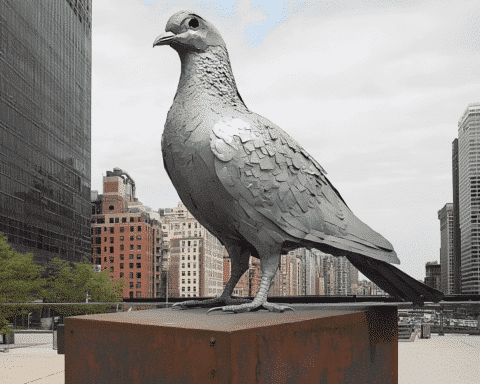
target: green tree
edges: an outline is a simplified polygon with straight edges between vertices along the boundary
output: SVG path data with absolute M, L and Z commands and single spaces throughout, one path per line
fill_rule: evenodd
M 86 258 L 81 262 L 71 263 L 54 257 L 43 269 L 43 275 L 45 280 L 44 293 L 44 301 L 51 303 L 72 303 L 85 302 L 88 294 L 89 302 L 119 302 L 122 298 L 122 293 L 125 283 L 123 279 L 113 281 L 106 270 L 99 273 L 95 273 L 90 262 Z M 56 310 L 63 315 L 71 315 L 81 313 L 97 313 L 106 311 L 108 307 L 102 306 L 86 306 L 58 306 Z
M 11 306 L 1 305 L 4 303 L 27 303 L 40 297 L 42 290 L 41 268 L 33 261 L 33 254 L 30 253 L 24 254 L 17 252 L 11 248 L 7 241 L 7 237 L 2 233 L 0 233 L 0 334 L 9 332 L 6 326 L 7 318 L 18 315 L 26 315 L 31 308 L 27 308 L 25 305 L 19 306 Z

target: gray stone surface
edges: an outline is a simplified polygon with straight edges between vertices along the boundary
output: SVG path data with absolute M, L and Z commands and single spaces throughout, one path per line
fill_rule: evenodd
M 213 25 L 197 14 L 187 11 L 179 11 L 169 19 L 164 33 L 155 39 L 154 46 L 168 45 L 178 52 L 181 62 L 181 75 L 176 95 L 167 117 L 162 139 L 162 149 L 165 168 L 182 201 L 195 218 L 224 244 L 231 258 L 232 272 L 221 298 L 203 302 L 194 301 L 177 304 L 181 307 L 224 305 L 223 311 L 243 312 L 263 307 L 273 312 L 281 312 L 291 308 L 267 302 L 268 290 L 278 268 L 281 254 L 300 247 L 315 248 L 336 256 L 346 256 L 357 269 L 388 293 L 416 303 L 442 300 L 442 293 L 424 285 L 388 263 L 399 263 L 396 253 L 388 240 L 370 228 L 354 215 L 337 190 L 327 178 L 325 170 L 303 147 L 276 124 L 250 110 L 245 104 L 236 86 L 226 45 L 219 32 Z M 247 271 L 250 254 L 260 259 L 262 274 L 260 288 L 253 302 L 240 304 L 229 302 L 233 289 L 242 275 Z

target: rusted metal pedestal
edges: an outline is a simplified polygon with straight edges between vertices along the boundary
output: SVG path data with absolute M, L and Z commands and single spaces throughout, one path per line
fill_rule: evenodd
M 365 306 L 355 305 L 331 306 L 316 305 L 293 305 L 295 312 L 277 313 L 260 312 L 237 314 L 215 312 L 206 316 L 206 309 L 182 311 L 163 309 L 99 315 L 90 315 L 67 318 L 65 326 L 65 384 L 126 383 L 148 384 L 153 383 L 334 383 L 398 383 L 397 307 L 387 305 Z

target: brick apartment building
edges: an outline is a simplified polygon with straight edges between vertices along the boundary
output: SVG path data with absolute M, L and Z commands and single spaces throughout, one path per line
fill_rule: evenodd
M 111 278 L 115 280 L 123 278 L 127 285 L 123 291 L 123 298 L 148 298 L 155 297 L 154 275 L 160 260 L 161 246 L 161 224 L 145 212 L 138 209 L 128 207 L 129 203 L 135 203 L 135 184 L 132 178 L 125 172 L 115 167 L 113 172 L 107 170 L 107 176 L 103 178 L 103 195 L 98 195 L 97 191 L 92 191 L 92 212 L 91 223 L 92 244 L 91 261 L 99 270 L 109 270 Z

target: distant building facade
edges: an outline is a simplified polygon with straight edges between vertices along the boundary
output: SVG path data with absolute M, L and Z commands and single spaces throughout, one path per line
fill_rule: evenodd
M 460 219 L 460 213 L 459 208 L 460 204 L 459 191 L 459 175 L 458 152 L 458 139 L 455 139 L 452 144 L 452 175 L 453 197 L 453 207 L 452 211 L 453 221 L 453 250 L 452 259 L 453 281 L 453 294 L 461 294 L 461 242 Z
M 458 125 L 458 162 L 459 184 L 459 215 L 461 242 L 461 290 L 463 294 L 480 294 L 480 103 L 475 103 L 469 105 L 459 120 Z
M 33 252 L 35 261 L 43 264 L 55 257 L 71 261 L 80 261 L 90 251 L 90 235 L 91 101 L 92 34 L 91 27 L 92 7 L 90 0 L 12 1 L 0 0 L 0 231 L 6 235 L 13 248 L 20 252 Z
M 181 202 L 173 209 L 162 209 L 163 250 L 164 269 L 163 276 L 158 283 L 157 297 L 166 297 L 168 288 L 168 295 L 172 297 L 182 297 L 219 296 L 223 291 L 223 278 L 224 258 L 227 254 L 225 249 L 218 239 L 202 226 Z
M 441 279 L 442 274 L 441 269 L 441 265 L 436 261 L 432 262 L 427 262 L 426 265 L 426 273 L 425 282 L 424 280 L 425 285 L 429 286 L 438 290 L 441 290 L 442 286 Z
M 123 292 L 123 298 L 151 298 L 156 296 L 154 278 L 156 270 L 160 271 L 161 266 L 162 236 L 161 224 L 143 211 L 128 208 L 129 203 L 135 202 L 135 184 L 132 178 L 125 172 L 115 167 L 113 172 L 107 170 L 107 175 L 103 179 L 103 195 L 98 195 L 95 190 L 92 194 L 91 239 L 91 261 L 97 270 L 108 270 L 113 280 L 123 279 L 126 283 Z
M 447 203 L 442 209 L 438 211 L 438 217 L 440 221 L 440 235 L 441 241 L 440 254 L 441 276 L 441 290 L 446 294 L 454 294 L 454 247 L 453 243 L 454 237 L 453 208 L 453 203 Z

